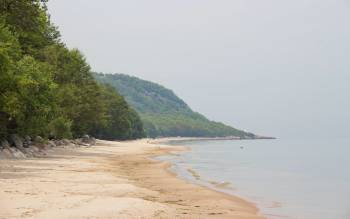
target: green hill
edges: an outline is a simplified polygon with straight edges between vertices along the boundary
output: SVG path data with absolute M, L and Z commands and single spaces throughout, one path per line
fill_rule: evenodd
M 144 125 L 147 135 L 151 137 L 168 136 L 199 137 L 218 137 L 235 136 L 245 138 L 253 138 L 254 134 L 245 132 L 226 125 L 222 123 L 211 121 L 199 113 L 192 111 L 190 107 L 170 90 L 160 85 L 134 77 L 122 74 L 111 74 L 95 73 L 94 76 L 99 82 L 113 86 L 140 115 Z

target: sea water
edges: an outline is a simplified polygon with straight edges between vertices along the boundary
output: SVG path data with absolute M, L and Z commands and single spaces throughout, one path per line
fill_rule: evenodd
M 175 141 L 170 144 L 187 146 L 191 150 L 176 156 L 164 156 L 158 159 L 169 161 L 173 164 L 171 168 L 180 177 L 186 180 L 213 188 L 220 191 L 241 197 L 256 204 L 261 214 L 269 218 L 320 219 L 350 219 L 350 139 L 279 139 L 275 140 L 238 140 L 194 141 Z M 200 177 L 193 177 L 195 171 Z

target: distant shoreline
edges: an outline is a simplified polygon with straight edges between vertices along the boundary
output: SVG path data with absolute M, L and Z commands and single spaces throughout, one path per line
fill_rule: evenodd
M 164 144 L 174 142 L 193 141 L 207 141 L 226 140 L 273 140 L 277 139 L 276 137 L 258 136 L 257 136 L 254 138 L 243 138 L 231 136 L 227 137 L 162 137 L 149 140 L 150 143 L 159 144 Z

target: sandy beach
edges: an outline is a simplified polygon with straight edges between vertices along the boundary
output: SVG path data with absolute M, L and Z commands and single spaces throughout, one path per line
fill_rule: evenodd
M 151 159 L 155 156 L 168 153 L 174 153 L 185 148 L 154 144 L 146 140 L 123 142 L 98 141 L 96 146 L 71 149 L 55 148 L 46 158 L 39 158 L 16 160 L 0 160 L 0 219 L 26 218 L 47 219 L 83 219 L 162 218 L 225 218 L 248 219 L 263 219 L 258 214 L 258 209 L 251 203 L 237 197 L 231 196 L 197 185 L 191 184 L 180 179 L 168 171 L 169 164 Z

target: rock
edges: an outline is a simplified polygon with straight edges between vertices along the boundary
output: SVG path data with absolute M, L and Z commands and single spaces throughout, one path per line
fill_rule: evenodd
M 45 149 L 46 145 L 47 146 L 46 142 L 47 143 L 42 137 L 38 136 L 36 136 L 34 140 L 34 144 L 31 146 L 34 146 L 41 149 Z
M 4 148 L 2 149 L 6 148 L 9 148 L 10 146 L 9 142 L 8 141 L 4 139 L 5 140 L 1 140 L 0 143 L 0 148 Z
M 90 140 L 90 145 L 95 145 L 96 143 L 96 139 L 93 137 L 91 137 Z
M 78 138 L 74 140 L 75 144 L 80 145 L 83 143 L 81 138 Z
M 11 145 L 12 145 L 18 148 L 23 148 L 23 142 L 21 138 L 16 134 L 12 134 L 11 136 L 10 134 L 10 141 Z
M 26 155 L 21 151 L 15 148 L 13 148 L 12 153 L 12 154 L 14 158 L 21 159 L 26 158 Z
M 28 148 L 30 144 L 26 143 L 28 142 L 23 142 L 23 146 L 24 148 Z
M 28 136 L 25 136 L 24 140 L 28 142 L 30 142 L 32 140 L 30 136 L 26 135 Z
M 34 153 L 38 153 L 40 150 L 38 147 L 34 146 L 30 146 L 29 149 Z
M 51 141 L 48 141 L 47 145 L 49 148 L 56 147 L 56 146 L 55 142 L 50 140 Z
M 74 142 L 70 140 L 66 139 L 60 139 L 62 140 L 58 140 L 54 141 L 55 146 L 65 146 L 63 147 L 68 146 L 73 146 L 74 144 Z
M 55 140 L 54 143 L 56 146 L 61 146 L 62 145 L 60 140 Z
M 64 145 L 69 145 L 72 143 L 67 139 L 63 139 L 61 140 L 63 144 Z
M 41 157 L 43 154 L 42 150 L 41 149 L 40 150 L 41 146 L 32 145 L 28 148 L 26 148 L 26 153 L 27 157 Z
M 24 148 L 28 148 L 32 143 L 31 138 L 30 136 L 25 136 L 24 140 L 23 145 Z
M 25 148 L 25 153 L 23 153 L 27 156 L 25 157 L 29 157 L 29 158 L 34 156 L 33 150 L 31 148 L 30 150 L 30 146 L 29 148 Z
M 44 143 L 44 139 L 40 136 L 36 136 L 34 140 L 34 141 L 36 144 L 40 143 L 38 144 L 43 144 Z
M 14 157 L 11 151 L 9 150 L 11 149 L 6 148 L 1 150 L 0 151 L 0 159 L 7 159 L 14 158 Z
M 88 136 L 90 135 L 84 135 L 81 140 L 82 142 L 86 144 L 93 145 L 96 143 L 96 139 L 93 137 Z
M 82 138 L 82 142 L 87 143 L 89 143 L 90 139 L 90 136 L 88 135 L 84 135 Z
M 24 147 L 23 146 L 23 141 L 21 137 L 20 138 L 17 134 L 14 134 L 10 135 L 10 141 L 11 145 L 15 146 L 15 148 L 11 147 L 10 148 L 11 151 L 15 159 L 16 158 L 25 158 L 25 154 L 26 152 Z

